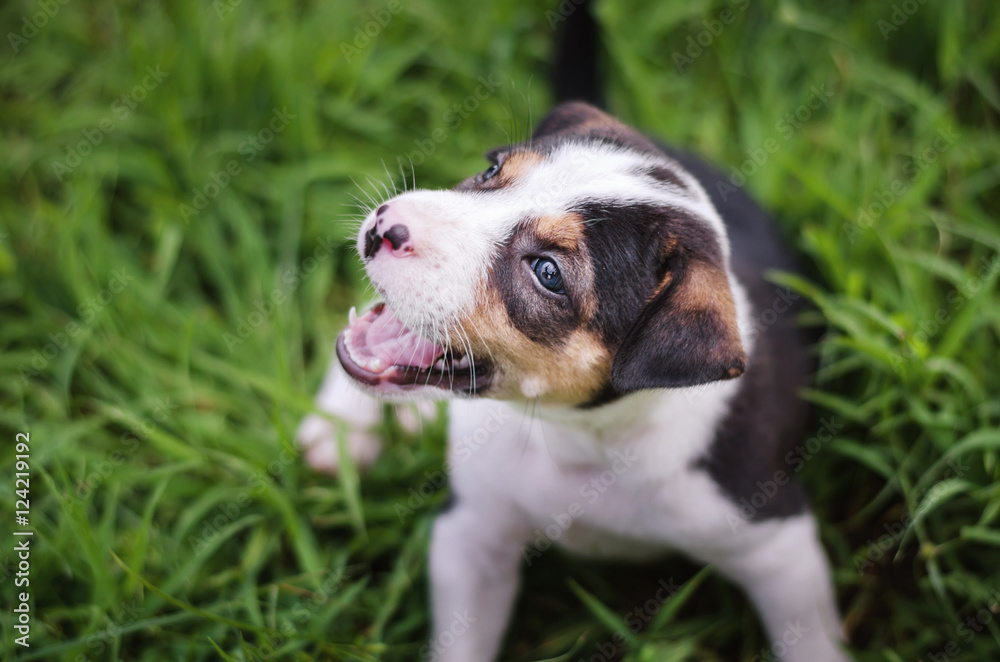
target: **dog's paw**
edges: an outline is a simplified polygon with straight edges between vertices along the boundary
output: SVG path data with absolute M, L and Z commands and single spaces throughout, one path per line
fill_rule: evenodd
M 327 418 L 314 414 L 306 417 L 301 424 L 296 434 L 296 440 L 304 455 L 307 464 L 315 470 L 334 475 L 338 473 L 340 468 L 340 459 L 338 443 L 338 426 Z M 381 449 L 381 442 L 377 435 L 367 431 L 346 426 L 342 428 L 345 436 L 346 452 L 360 469 L 366 469 L 377 459 Z
M 412 403 L 396 405 L 394 408 L 396 419 L 402 428 L 412 435 L 421 432 L 424 424 L 430 424 L 436 421 L 438 415 L 436 402 L 432 401 L 420 401 Z

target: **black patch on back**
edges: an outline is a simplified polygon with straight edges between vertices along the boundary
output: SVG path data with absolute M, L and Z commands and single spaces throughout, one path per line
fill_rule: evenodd
M 749 521 L 757 521 L 777 517 L 787 517 L 804 512 L 808 506 L 802 485 L 795 479 L 795 468 L 784 460 L 784 453 L 797 441 L 802 440 L 808 417 L 808 410 L 796 394 L 797 383 L 788 381 L 781 373 L 781 359 L 772 354 L 755 352 L 752 363 L 743 376 L 739 390 L 730 403 L 730 411 L 718 426 L 715 438 L 706 455 L 693 464 L 695 468 L 705 470 L 739 509 L 741 515 L 750 514 Z
M 815 368 L 806 350 L 807 343 L 816 340 L 797 326 L 796 317 L 804 306 L 804 300 L 762 279 L 763 272 L 773 269 L 795 272 L 800 271 L 770 217 L 742 189 L 735 189 L 725 175 L 690 154 L 667 149 L 667 153 L 678 161 L 705 188 L 726 226 L 731 245 L 731 268 L 747 291 L 754 313 L 751 318 L 760 325 L 754 331 L 755 341 L 745 374 L 740 378 L 740 386 L 707 454 L 696 463 L 697 468 L 705 470 L 735 504 L 743 506 L 744 500 L 751 505 L 752 521 L 791 516 L 806 511 L 807 501 L 803 489 L 794 477 L 795 467 L 785 461 L 785 455 L 797 444 L 808 438 L 809 406 L 798 395 L 798 389 L 808 383 L 808 377 Z M 773 324 L 761 324 L 762 314 L 773 309 L 777 315 Z M 786 485 L 778 486 L 778 477 L 788 478 Z M 765 498 L 765 503 L 759 508 L 752 503 Z M 772 485 L 777 487 L 777 492 L 769 497 Z

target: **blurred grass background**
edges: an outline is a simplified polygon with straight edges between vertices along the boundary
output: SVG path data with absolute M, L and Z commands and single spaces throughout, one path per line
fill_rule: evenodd
M 482 152 L 529 128 L 551 104 L 545 75 L 560 8 L 521 0 L 468 7 L 428 0 L 297 2 L 234 0 L 160 2 L 24 0 L 3 3 L 0 54 L 0 427 L 8 449 L 17 431 L 31 432 L 32 648 L 13 645 L 13 542 L 0 551 L 2 651 L 25 660 L 419 660 L 428 624 L 424 553 L 430 521 L 446 490 L 409 502 L 443 463 L 443 423 L 414 436 L 387 418 L 388 450 L 368 475 L 330 479 L 307 470 L 292 443 L 293 428 L 308 410 L 349 305 L 363 302 L 364 282 L 350 243 L 353 197 L 378 196 L 401 161 L 423 187 L 446 187 L 483 167 Z M 830 327 L 819 347 L 816 430 L 833 421 L 834 440 L 805 447 L 801 472 L 820 515 L 849 632 L 859 660 L 1000 660 L 1000 499 L 998 370 L 1000 211 L 1000 16 L 991 2 L 657 2 L 599 1 L 610 109 L 632 125 L 709 156 L 771 208 L 811 271 L 794 285 L 816 301 Z M 532 566 L 507 647 L 512 660 L 764 660 L 769 645 L 745 599 L 723 580 L 679 559 L 641 570 L 585 564 L 551 552 Z M 635 636 L 628 650 L 608 651 L 609 637 L 666 577 L 689 586 Z M 14 460 L 10 451 L 1 458 L 0 520 L 14 528 Z M 497 87 L 472 105 L 481 77 Z

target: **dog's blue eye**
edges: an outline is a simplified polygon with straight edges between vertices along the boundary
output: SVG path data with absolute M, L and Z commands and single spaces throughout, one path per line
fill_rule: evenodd
M 565 294 L 564 283 L 560 272 L 554 261 L 546 258 L 535 258 L 531 265 L 533 272 L 542 286 L 551 291 L 558 294 Z
M 490 179 L 498 173 L 500 169 L 500 164 L 493 164 L 492 166 L 482 173 L 482 180 L 486 181 Z

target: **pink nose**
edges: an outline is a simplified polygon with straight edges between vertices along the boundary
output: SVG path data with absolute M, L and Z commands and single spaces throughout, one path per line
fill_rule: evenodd
M 365 234 L 364 257 L 371 260 L 384 244 L 388 244 L 390 253 L 397 257 L 404 257 L 413 253 L 414 248 L 412 238 L 409 230 L 393 207 L 388 204 L 384 204 L 377 209 L 375 221 Z

